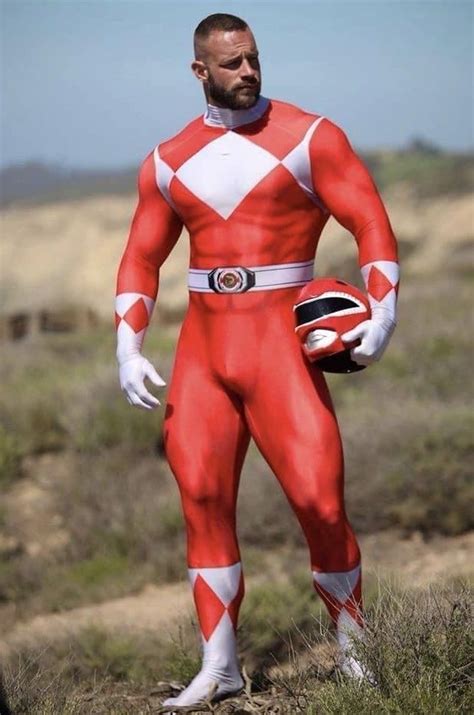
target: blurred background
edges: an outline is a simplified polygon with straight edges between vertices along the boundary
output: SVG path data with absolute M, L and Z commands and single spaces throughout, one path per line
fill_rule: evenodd
M 329 378 L 345 444 L 347 511 L 360 539 L 366 569 L 365 596 L 375 640 L 367 661 L 385 685 L 381 692 L 335 683 L 331 675 L 332 644 L 325 617 L 312 590 L 307 551 L 298 526 L 272 473 L 251 445 L 241 481 L 237 519 L 247 586 L 239 634 L 241 654 L 258 694 L 242 699 L 239 712 L 253 712 L 258 704 L 266 712 L 401 712 L 467 712 L 466 640 L 473 537 L 472 296 L 473 202 L 472 3 L 455 1 L 189 2 L 72 0 L 2 1 L 1 243 L 0 546 L 0 643 L 4 688 L 17 713 L 153 713 L 172 683 L 185 683 L 198 669 L 199 643 L 186 573 L 184 529 L 176 485 L 163 457 L 161 431 L 163 409 L 151 414 L 133 410 L 120 393 L 114 352 L 113 305 L 115 276 L 136 201 L 137 166 L 151 149 L 205 109 L 201 89 L 190 73 L 193 29 L 210 12 L 234 12 L 251 24 L 261 53 L 264 93 L 329 117 L 344 129 L 369 167 L 384 198 L 399 243 L 402 268 L 399 324 L 383 362 L 359 374 Z M 185 231 L 163 270 L 158 304 L 144 351 L 169 381 L 177 335 L 187 302 L 188 237 Z M 324 231 L 316 263 L 318 275 L 334 274 L 361 285 L 354 240 L 332 219 Z

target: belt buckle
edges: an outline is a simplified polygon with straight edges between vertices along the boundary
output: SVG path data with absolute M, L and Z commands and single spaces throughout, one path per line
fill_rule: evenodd
M 255 286 L 255 272 L 243 267 L 237 266 L 231 267 L 221 267 L 213 269 L 208 276 L 209 287 L 216 293 L 224 293 L 228 294 L 245 292 Z

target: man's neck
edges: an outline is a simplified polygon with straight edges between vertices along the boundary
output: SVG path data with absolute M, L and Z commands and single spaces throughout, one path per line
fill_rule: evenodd
M 254 122 L 261 118 L 267 109 L 269 102 L 267 98 L 260 96 L 256 103 L 251 107 L 247 109 L 234 109 L 219 107 L 208 103 L 206 111 L 203 118 L 205 124 L 211 126 L 231 129 Z

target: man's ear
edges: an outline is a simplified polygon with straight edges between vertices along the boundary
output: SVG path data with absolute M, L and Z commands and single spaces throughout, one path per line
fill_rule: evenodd
M 191 65 L 191 68 L 194 74 L 199 81 L 204 82 L 208 80 L 209 75 L 208 70 L 204 62 L 200 60 L 194 60 Z

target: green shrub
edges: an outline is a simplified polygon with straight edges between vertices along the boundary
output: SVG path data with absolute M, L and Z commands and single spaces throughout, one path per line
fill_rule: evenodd
M 151 683 L 160 678 L 169 678 L 181 682 L 192 679 L 199 669 L 198 637 L 191 621 L 179 627 L 178 632 L 170 637 L 148 634 L 137 634 L 133 635 L 110 631 L 97 627 L 90 627 L 82 630 L 71 642 L 69 653 L 69 676 L 80 677 L 89 681 L 94 677 L 109 677 L 115 681 L 123 681 L 137 683 Z M 59 649 L 64 648 L 66 643 L 61 643 Z
M 128 449 L 115 448 L 95 454 L 70 454 L 65 466 L 58 465 L 57 473 L 51 472 L 54 483 L 54 498 L 51 507 L 59 523 L 67 529 L 65 543 L 53 553 L 30 556 L 27 550 L 0 564 L 0 600 L 8 602 L 14 601 L 23 614 L 62 609 L 121 596 L 139 589 L 149 582 L 170 582 L 186 578 L 185 530 L 179 498 L 173 477 L 162 461 L 149 455 L 140 458 Z M 13 529 L 7 518 L 6 534 Z
M 46 394 L 41 395 L 31 395 L 23 394 L 18 400 L 14 407 L 8 407 L 0 406 L 0 420 L 15 434 L 15 438 L 21 446 L 22 455 L 34 455 L 52 451 L 57 451 L 66 447 L 68 441 L 67 432 L 62 423 L 62 403 L 57 403 Z
M 43 608 L 49 611 L 57 611 L 72 608 L 88 602 L 97 602 L 128 591 L 134 582 L 134 575 L 127 558 L 112 551 L 99 553 L 88 559 L 71 564 L 60 564 L 50 567 L 47 571 L 44 578 L 38 586 L 40 590 L 38 595 L 42 603 Z
M 60 715 L 88 715 L 92 713 L 132 713 L 149 711 L 148 695 L 158 680 L 168 678 L 182 683 L 191 679 L 199 669 L 200 661 L 195 630 L 190 623 L 180 629 L 176 636 L 163 638 L 155 634 L 130 634 L 118 631 L 111 631 L 95 626 L 87 627 L 63 640 L 52 642 L 48 647 L 24 648 L 3 663 L 3 679 L 5 692 L 15 715 Z M 143 700 L 144 710 L 137 706 L 138 699 L 130 696 L 137 692 Z M 118 690 L 119 684 L 124 684 L 124 689 Z
M 387 589 L 367 612 L 367 629 L 363 641 L 355 641 L 354 648 L 358 659 L 371 675 L 374 684 L 339 678 L 334 682 L 317 683 L 307 692 L 308 713 L 331 715 L 350 715 L 355 712 L 365 715 L 376 713 L 403 715 L 414 713 L 423 715 L 472 712 L 473 702 L 472 684 L 473 668 L 472 592 L 466 586 L 458 590 L 453 589 L 413 592 Z
M 292 630 L 314 627 L 315 615 L 319 619 L 324 610 L 316 596 L 311 580 L 311 572 L 307 571 L 296 571 L 289 582 L 274 582 L 251 588 L 246 595 L 242 605 L 239 632 L 240 645 L 247 667 L 262 668 L 272 665 L 287 649 L 286 639 Z
M 426 424 L 427 405 L 408 399 L 401 404 L 385 411 L 381 421 L 379 411 L 369 404 L 359 409 L 357 422 L 350 418 L 347 410 L 342 411 L 341 420 L 345 442 L 347 472 L 346 485 L 348 512 L 356 531 L 371 532 L 389 527 L 401 527 L 407 532 L 416 530 L 425 533 L 460 534 L 474 526 L 472 511 L 469 507 L 473 494 L 471 467 L 474 450 L 473 416 L 470 409 L 464 406 L 447 405 L 440 411 L 436 403 L 432 403 L 430 422 Z
M 178 627 L 177 633 L 172 636 L 162 644 L 161 652 L 162 666 L 162 675 L 166 678 L 184 684 L 190 682 L 200 669 L 201 663 L 200 643 L 201 638 L 193 617 L 187 623 Z
M 144 652 L 136 638 L 118 633 L 114 634 L 97 627 L 92 626 L 83 630 L 71 642 L 69 673 L 75 677 L 88 678 L 96 674 L 116 680 L 148 680 L 152 674 L 144 656 Z
M 16 436 L 25 455 L 70 448 L 93 453 L 118 445 L 126 445 L 137 452 L 155 447 L 160 435 L 163 410 L 159 409 L 151 415 L 131 407 L 121 393 L 118 381 L 113 332 L 100 327 L 85 333 L 62 335 L 43 335 L 38 337 L 33 352 L 26 344 L 16 343 L 7 345 L 0 376 L 5 386 L 0 397 L 0 424 Z M 150 354 L 160 354 L 160 372 L 166 377 L 170 367 L 169 336 L 150 335 L 147 345 Z M 28 382 L 23 376 L 28 373 Z
M 152 414 L 131 408 L 119 391 L 114 390 L 112 395 L 98 396 L 96 403 L 91 405 L 85 410 L 78 428 L 71 434 L 70 441 L 75 448 L 83 452 L 96 453 L 102 450 L 120 446 L 128 446 L 135 451 L 152 451 L 158 441 L 161 431 L 162 413 Z
M 472 467 L 474 455 L 474 416 L 466 411 L 456 414 L 457 419 L 446 421 L 439 430 L 428 429 L 425 433 L 414 435 L 406 445 L 399 464 L 387 473 L 387 485 L 392 497 L 392 505 L 389 509 L 389 514 L 393 523 L 407 530 L 417 530 L 428 533 L 435 531 L 450 535 L 459 534 L 474 527 L 474 514 L 472 508 L 474 497 L 474 484 L 472 478 Z
M 147 561 L 158 566 L 166 562 L 174 562 L 176 570 L 176 550 L 181 553 L 184 542 L 184 527 L 180 528 L 182 520 L 177 491 L 173 483 L 174 479 L 161 460 L 146 454 L 140 457 L 126 447 L 112 449 L 94 455 L 84 454 L 76 461 L 76 477 L 58 486 L 56 506 L 71 534 L 70 557 L 79 560 L 89 559 L 104 551 L 120 554 L 128 558 L 134 564 Z M 179 564 L 181 578 L 183 574 L 183 564 Z
M 53 667 L 47 667 L 43 660 L 44 650 L 40 654 L 20 653 L 14 660 L 4 663 L 0 675 L 0 712 L 4 712 L 2 705 L 6 708 L 6 702 L 14 715 L 85 715 L 90 704 L 90 692 L 84 697 L 80 687 L 72 689 L 70 680 L 64 678 L 64 661 L 55 661 Z
M 89 560 L 77 563 L 70 567 L 69 572 L 71 580 L 82 586 L 86 586 L 100 584 L 110 578 L 120 577 L 125 574 L 129 566 L 127 559 L 120 555 L 116 554 L 112 555 L 97 555 Z
M 378 187 L 382 190 L 399 183 L 408 184 L 415 195 L 420 198 L 462 194 L 471 192 L 474 181 L 474 163 L 472 155 L 467 154 L 463 155 L 450 154 L 443 152 L 406 151 L 396 151 L 384 153 L 376 152 L 367 154 L 365 158 L 371 169 Z
M 8 485 L 21 475 L 21 467 L 22 451 L 19 443 L 13 434 L 10 433 L 0 425 L 0 488 Z

